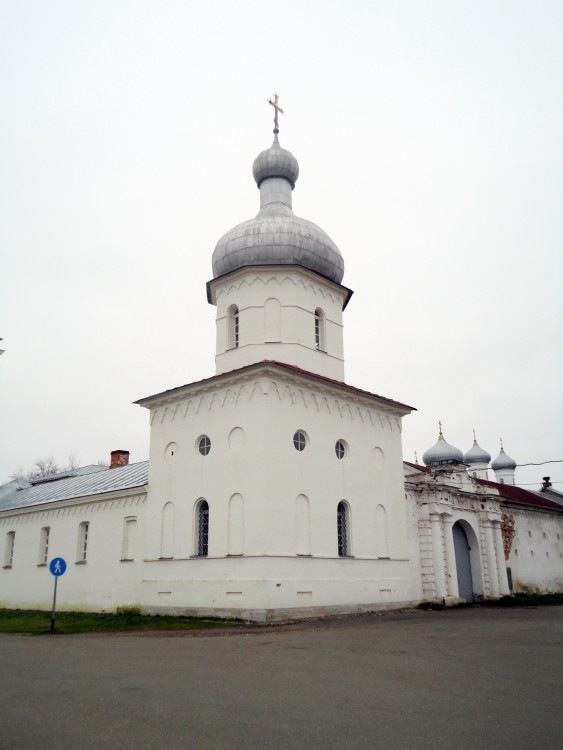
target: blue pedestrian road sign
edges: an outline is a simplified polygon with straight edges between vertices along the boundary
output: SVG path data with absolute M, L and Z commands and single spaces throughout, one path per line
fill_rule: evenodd
M 65 573 L 66 569 L 66 563 L 64 559 L 59 557 L 55 557 L 51 562 L 49 566 L 50 571 L 53 575 L 57 577 L 61 576 Z

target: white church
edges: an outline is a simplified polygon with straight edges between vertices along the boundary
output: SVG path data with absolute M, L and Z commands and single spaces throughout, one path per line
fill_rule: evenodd
M 213 277 L 207 284 L 207 300 L 216 307 L 216 376 L 144 398 L 135 403 L 150 413 L 150 460 L 130 465 L 128 451 L 112 451 L 110 467 L 88 466 L 33 481 L 15 480 L 0 488 L 0 608 L 50 609 L 53 583 L 48 565 L 53 557 L 64 557 L 68 567 L 58 589 L 58 609 L 107 612 L 134 606 L 147 613 L 229 616 L 265 621 L 412 606 L 424 600 L 450 603 L 500 597 L 514 591 L 563 591 L 563 496 L 548 485 L 533 493 L 515 486 L 516 463 L 502 451 L 489 469 L 490 456 L 475 443 L 465 455 L 445 441 L 441 431 L 436 445 L 425 453 L 423 466 L 402 461 L 401 421 L 414 408 L 344 382 L 343 314 L 353 292 L 343 285 L 344 261 L 338 248 L 320 227 L 292 213 L 292 194 L 300 171 L 295 157 L 278 143 L 277 110 L 274 143 L 254 160 L 253 175 L 261 195 L 259 214 L 228 231 L 218 242 L 212 257 Z

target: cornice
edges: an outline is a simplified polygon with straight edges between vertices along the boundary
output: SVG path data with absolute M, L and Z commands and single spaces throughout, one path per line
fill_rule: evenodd
M 400 419 L 407 411 L 402 404 L 392 402 L 376 395 L 355 390 L 345 385 L 288 368 L 283 365 L 270 362 L 262 362 L 222 374 L 204 381 L 184 386 L 137 402 L 151 409 L 151 424 L 179 419 L 222 408 L 229 404 L 252 401 L 256 397 L 270 397 L 287 403 L 339 415 L 350 419 L 379 425 L 382 429 L 400 430 Z
M 340 301 L 344 310 L 353 294 L 352 290 L 329 279 L 307 268 L 297 265 L 271 265 L 255 266 L 251 265 L 242 267 L 207 282 L 207 296 L 209 304 L 216 304 L 218 296 L 227 289 L 233 288 L 240 288 L 246 284 L 250 285 L 261 280 L 264 285 L 273 280 L 281 286 L 284 281 L 289 281 L 295 285 L 300 284 L 306 287 L 304 279 L 308 280 L 314 292 L 313 282 L 323 295 L 330 293 L 335 294 Z M 267 280 L 263 281 L 266 275 Z
M 30 515 L 60 509 L 62 510 L 73 507 L 91 505 L 96 505 L 104 503 L 131 499 L 137 497 L 145 500 L 148 490 L 148 485 L 143 486 L 97 494 L 93 494 L 81 497 L 68 498 L 63 500 L 50 500 L 39 504 L 5 510 L 0 512 L 0 519 L 5 519 L 16 516 Z

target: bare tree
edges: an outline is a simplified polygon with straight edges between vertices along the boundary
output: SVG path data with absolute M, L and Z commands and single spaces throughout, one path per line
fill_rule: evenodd
M 78 458 L 74 454 L 70 454 L 67 458 L 67 460 L 63 470 L 66 471 L 71 471 L 80 467 L 80 462 Z
M 41 478 L 59 473 L 61 470 L 59 466 L 52 455 L 44 458 L 37 459 L 34 463 L 32 468 L 26 477 L 28 481 Z
M 12 479 L 23 479 L 30 482 L 55 474 L 73 470 L 79 467 L 80 463 L 78 458 L 72 454 L 67 457 L 67 460 L 64 466 L 59 465 L 52 455 L 42 458 L 36 460 L 31 469 L 26 471 L 20 466 L 11 476 Z

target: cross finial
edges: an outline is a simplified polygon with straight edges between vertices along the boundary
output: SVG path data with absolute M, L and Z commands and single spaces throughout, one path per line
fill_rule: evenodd
M 417 452 L 415 449 L 414 454 L 415 458 L 415 462 L 418 466 L 418 459 Z
M 500 441 L 500 449 L 502 453 L 504 451 L 503 444 L 503 440 L 501 436 Z
M 442 432 L 442 425 L 441 421 L 438 422 L 439 426 L 439 437 L 443 437 Z
M 478 442 L 476 440 L 476 433 L 474 428 L 473 431 L 474 443 Z
M 278 113 L 284 114 L 284 110 L 279 106 L 279 97 L 276 92 L 274 95 L 274 100 L 268 98 L 268 103 L 273 106 L 275 111 L 274 122 L 275 127 L 273 132 L 276 136 L 279 132 L 278 117 Z

